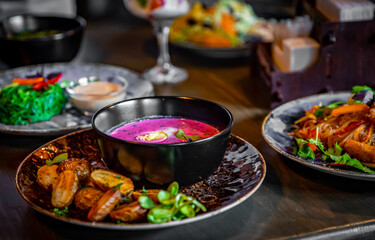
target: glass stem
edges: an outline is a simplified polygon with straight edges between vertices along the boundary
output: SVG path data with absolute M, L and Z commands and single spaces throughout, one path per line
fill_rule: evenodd
M 169 51 L 168 42 L 169 33 L 170 27 L 170 23 L 169 23 L 165 21 L 154 21 L 153 23 L 155 32 L 157 37 L 159 52 L 159 54 L 157 60 L 157 65 L 162 68 L 162 72 L 167 74 L 171 66 Z

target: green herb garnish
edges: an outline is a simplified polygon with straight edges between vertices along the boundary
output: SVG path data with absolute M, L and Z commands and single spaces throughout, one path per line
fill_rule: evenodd
M 61 154 L 60 154 L 54 157 L 53 160 L 47 159 L 46 161 L 46 165 L 51 166 L 51 165 L 60 163 L 64 160 L 68 158 L 68 153 L 63 153 Z
M 115 189 L 115 191 L 120 189 L 120 187 L 125 183 L 120 183 L 118 184 L 112 188 L 114 191 Z M 106 185 L 108 184 L 107 182 Z
M 54 208 L 54 213 L 60 216 L 66 216 L 67 213 L 68 215 L 69 211 L 68 207 L 66 207 L 63 209 Z
M 362 163 L 358 160 L 354 158 L 351 158 L 346 152 L 345 154 L 341 156 L 332 164 L 331 164 L 332 166 L 337 165 L 345 165 L 353 167 L 358 169 L 364 172 L 371 174 L 375 174 L 375 171 L 374 171 L 367 167 L 362 165 Z
M 297 138 L 295 138 L 296 142 L 298 147 L 296 149 L 298 150 L 294 153 L 304 158 L 309 158 L 313 159 L 315 158 L 315 154 L 313 150 L 308 146 L 308 141 L 303 139 Z
M 333 109 L 337 108 L 345 103 L 343 102 L 334 102 L 336 103 L 332 103 L 326 106 L 321 106 L 317 109 L 316 109 L 314 113 L 316 117 L 324 117 L 330 114 Z
M 138 200 L 141 206 L 146 209 L 150 210 L 147 215 L 148 221 L 154 223 L 161 223 L 170 221 L 175 220 L 180 220 L 184 218 L 189 218 L 193 217 L 200 211 L 206 212 L 207 211 L 203 204 L 191 197 L 181 193 L 178 193 L 179 187 L 177 182 L 171 183 L 166 191 L 162 190 L 158 192 L 158 199 L 161 204 L 156 204 L 146 195 L 140 196 Z
M 138 200 L 142 207 L 146 209 L 150 209 L 154 207 L 155 205 L 155 204 L 147 195 L 143 195 L 139 197 Z
M 175 135 L 176 137 L 176 138 L 180 139 L 185 140 L 188 142 L 199 140 L 201 138 L 197 135 L 186 135 L 184 131 L 180 129 L 179 128 Z
M 325 162 L 330 160 L 334 162 L 328 165 L 333 166 L 344 165 L 349 166 L 370 174 L 375 174 L 375 171 L 374 171 L 367 167 L 362 165 L 360 161 L 354 158 L 352 158 L 346 153 L 342 155 L 342 149 L 338 143 L 335 144 L 334 148 L 329 148 L 325 150 L 324 146 L 320 139 L 318 138 L 319 134 L 319 128 L 316 129 L 316 138 L 307 140 L 301 139 L 296 138 L 298 149 L 296 152 L 298 155 L 304 158 L 310 158 L 314 159 L 315 157 L 314 151 L 309 147 L 307 143 L 316 145 L 322 153 L 322 158 Z
M 368 90 L 373 91 L 375 95 L 375 92 L 374 91 L 371 87 L 365 86 L 353 86 L 352 91 L 353 94 L 355 94 L 361 91 Z

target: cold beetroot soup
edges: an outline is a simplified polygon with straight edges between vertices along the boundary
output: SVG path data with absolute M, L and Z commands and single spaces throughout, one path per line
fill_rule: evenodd
M 206 123 L 195 120 L 180 118 L 157 118 L 153 119 L 146 119 L 124 125 L 115 129 L 109 133 L 110 136 L 127 141 L 160 144 L 169 144 L 185 142 L 189 142 L 210 137 L 219 133 L 220 131 L 216 128 Z

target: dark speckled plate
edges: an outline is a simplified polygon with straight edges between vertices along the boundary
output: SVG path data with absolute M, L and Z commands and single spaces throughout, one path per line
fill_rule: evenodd
M 153 87 L 151 83 L 140 78 L 138 74 L 122 67 L 101 64 L 72 62 L 70 63 L 55 63 L 21 67 L 0 72 L 0 89 L 11 82 L 14 77 L 27 77 L 25 76 L 35 74 L 43 69 L 44 75 L 54 72 L 59 72 L 63 73 L 62 80 L 76 81 L 81 78 L 94 76 L 103 79 L 113 78 L 119 75 L 128 81 L 127 95 L 127 99 L 133 98 L 150 96 L 154 95 Z M 0 122 L 0 132 L 19 135 L 48 135 L 53 136 L 66 134 L 74 131 L 91 127 L 91 118 L 82 115 L 72 104 L 70 100 L 61 114 L 55 116 L 48 121 L 44 121 L 36 123 L 24 125 L 7 125 Z
M 335 93 L 331 93 L 315 95 L 294 100 L 284 104 L 273 110 L 265 119 L 263 123 L 262 130 L 263 137 L 270 145 L 272 147 L 281 154 L 297 162 L 317 170 L 328 173 L 345 177 L 364 180 L 375 181 L 375 175 L 355 171 L 339 169 L 325 166 L 324 163 L 315 160 L 303 158 L 293 154 L 292 150 L 295 146 L 294 140 L 288 134 L 291 130 L 291 125 L 293 125 L 294 121 L 298 119 L 304 115 L 304 110 L 310 109 L 315 105 L 322 103 L 323 105 L 327 105 L 331 103 L 341 101 L 346 102 L 352 94 L 349 92 L 339 92 Z
M 265 176 L 266 170 L 265 162 L 262 156 L 252 145 L 240 138 L 232 135 L 231 137 L 223 160 L 217 171 L 208 177 L 207 179 L 190 186 L 183 187 L 181 191 L 188 195 L 192 196 L 204 203 L 208 210 L 206 213 L 202 213 L 193 218 L 158 224 L 143 223 L 125 224 L 118 224 L 105 220 L 102 222 L 93 223 L 85 220 L 85 215 L 75 209 L 74 205 L 69 207 L 70 211 L 69 215 L 65 217 L 54 214 L 50 198 L 50 193 L 39 186 L 36 182 L 36 174 L 38 167 L 45 165 L 45 158 L 51 158 L 63 152 L 68 152 L 70 157 L 86 158 L 94 168 L 101 168 L 105 167 L 101 159 L 97 144 L 97 138 L 96 133 L 91 129 L 87 130 L 83 130 L 63 136 L 46 144 L 33 152 L 21 163 L 17 171 L 16 178 L 16 186 L 19 193 L 31 207 L 41 213 L 60 220 L 74 224 L 98 228 L 125 230 L 155 229 L 175 226 L 197 221 L 214 216 L 236 206 L 251 196 L 260 186 Z
M 249 57 L 253 48 L 253 46 L 244 46 L 225 48 L 213 47 L 209 47 L 199 46 L 189 43 L 181 43 L 175 42 L 177 43 L 171 43 L 173 47 L 174 46 L 181 49 L 186 50 L 195 54 L 201 56 L 212 58 L 226 59 L 229 58 L 238 58 Z

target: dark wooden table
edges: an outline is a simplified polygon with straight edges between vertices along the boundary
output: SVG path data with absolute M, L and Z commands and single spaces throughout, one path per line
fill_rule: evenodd
M 267 171 L 265 180 L 258 190 L 248 199 L 234 208 L 212 218 L 189 224 L 160 230 L 140 231 L 111 231 L 79 226 L 52 219 L 33 210 L 17 193 L 14 182 L 16 171 L 19 164 L 27 155 L 40 146 L 56 137 L 17 136 L 0 134 L 0 239 L 190 239 L 246 239 L 329 238 L 333 239 L 352 238 L 375 238 L 375 183 L 344 178 L 323 173 L 298 164 L 279 155 L 264 140 L 261 133 L 262 121 L 269 111 L 267 94 L 257 79 L 251 78 L 251 58 L 226 60 L 217 60 L 200 57 L 179 49 L 171 48 L 172 60 L 175 65 L 183 67 L 189 72 L 188 80 L 175 85 L 155 85 L 155 95 L 177 95 L 197 97 L 217 102 L 227 107 L 234 114 L 233 134 L 240 136 L 256 147 L 264 157 L 267 163 Z M 89 21 L 81 51 L 74 61 L 94 62 L 118 65 L 140 72 L 154 65 L 157 53 L 156 42 L 149 23 L 140 21 L 134 23 L 104 20 Z

